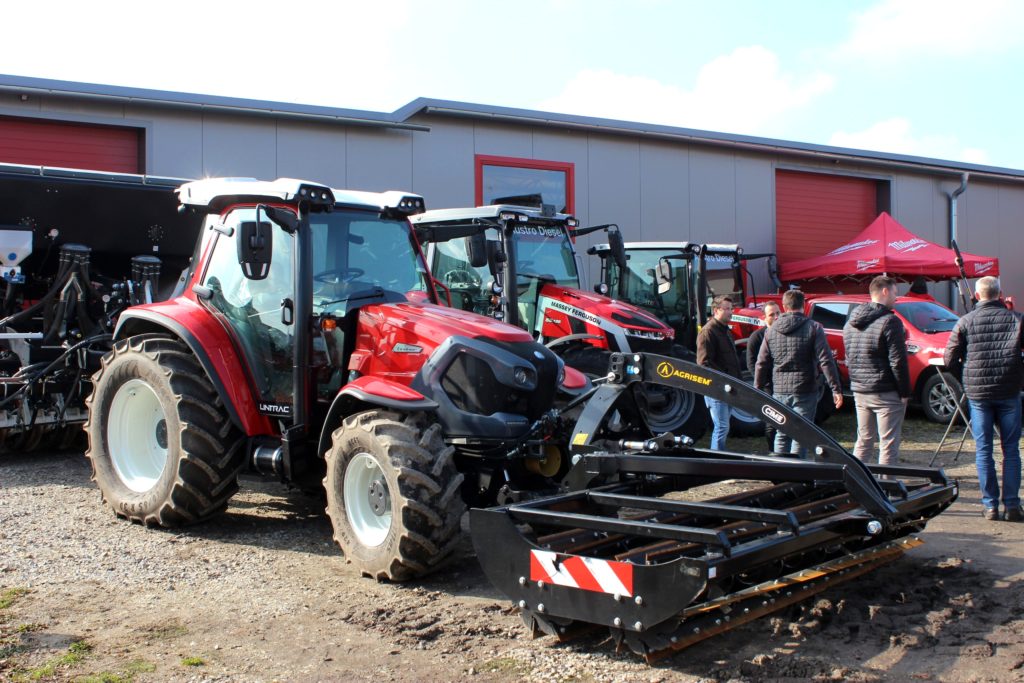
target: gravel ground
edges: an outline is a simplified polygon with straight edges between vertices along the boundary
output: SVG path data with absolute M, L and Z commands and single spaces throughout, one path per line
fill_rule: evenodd
M 486 581 L 466 540 L 452 566 L 431 578 L 403 585 L 380 584 L 359 577 L 334 547 L 322 500 L 275 484 L 246 480 L 226 513 L 203 525 L 177 531 L 151 530 L 116 519 L 101 503 L 82 454 L 0 455 L 0 680 L 164 681 L 449 680 L 514 681 L 883 680 L 1024 681 L 1024 524 L 990 523 L 981 519 L 970 441 L 967 452 L 949 472 L 962 480 L 962 498 L 923 533 L 926 544 L 892 565 L 779 614 L 695 646 L 652 667 L 612 646 L 601 634 L 563 644 L 527 638 L 517 614 Z M 911 419 L 903 458 L 926 464 L 943 429 Z M 845 411 L 825 425 L 843 441 L 851 438 L 853 417 Z M 757 439 L 731 441 L 730 448 L 758 450 Z

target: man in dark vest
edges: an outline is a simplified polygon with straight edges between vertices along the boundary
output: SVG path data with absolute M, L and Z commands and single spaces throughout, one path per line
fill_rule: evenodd
M 721 294 L 712 301 L 712 318 L 702 327 L 697 337 L 697 363 L 738 378 L 740 374 L 740 366 L 733 336 L 729 328 L 733 307 L 732 298 Z M 727 402 L 705 397 L 714 426 L 711 441 L 711 450 L 724 450 L 729 430 L 731 408 Z
M 969 401 L 971 426 L 976 444 L 976 463 L 985 519 L 1000 520 L 999 504 L 1001 499 L 1007 521 L 1024 521 L 1020 500 L 1021 464 L 1019 445 L 1021 434 L 1021 391 L 1024 374 L 1022 355 L 1024 348 L 1024 326 L 1020 315 L 1008 309 L 1000 299 L 1001 289 L 997 277 L 983 277 L 976 282 L 977 306 L 957 322 L 949 338 L 944 356 L 945 366 L 952 372 L 963 369 L 963 387 Z M 998 426 L 1003 456 L 1001 498 L 993 454 L 993 429 Z
M 823 328 L 804 314 L 805 295 L 799 290 L 787 290 L 782 297 L 784 313 L 766 333 L 755 368 L 755 387 L 765 391 L 770 384 L 774 398 L 813 422 L 818 401 L 818 373 L 823 374 L 831 390 L 835 407 L 841 407 L 843 399 L 838 368 L 827 342 Z M 806 448 L 778 431 L 773 452 L 806 458 Z

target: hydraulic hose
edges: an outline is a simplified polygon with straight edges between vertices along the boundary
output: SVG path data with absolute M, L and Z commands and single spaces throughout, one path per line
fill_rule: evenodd
M 85 346 L 89 346 L 102 341 L 111 341 L 112 335 L 104 333 L 83 340 L 69 347 L 59 356 L 25 381 L 25 384 L 16 391 L 2 400 L 0 400 L 0 408 L 6 405 L 23 394 L 37 381 L 46 375 L 72 353 Z
M 31 306 L 24 310 L 6 317 L 0 321 L 0 327 L 10 327 L 35 314 L 42 308 L 49 305 L 53 298 L 62 290 L 71 267 L 70 261 L 64 260 L 61 264 L 53 284 L 50 289 L 41 299 Z

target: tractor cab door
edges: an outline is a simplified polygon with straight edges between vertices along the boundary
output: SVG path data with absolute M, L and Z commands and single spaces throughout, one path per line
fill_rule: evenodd
M 292 369 L 294 357 L 294 322 L 293 317 L 295 236 L 270 221 L 261 212 L 260 228 L 269 232 L 272 242 L 272 257 L 264 279 L 248 279 L 240 266 L 238 243 L 246 223 L 251 224 L 256 222 L 256 207 L 245 207 L 232 210 L 219 227 L 202 283 L 212 294 L 205 302 L 231 332 L 250 372 L 261 412 L 282 417 L 290 415 L 292 407 Z

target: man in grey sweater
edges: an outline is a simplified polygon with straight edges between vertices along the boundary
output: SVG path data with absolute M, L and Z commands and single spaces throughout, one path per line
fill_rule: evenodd
M 843 398 L 837 364 L 828 346 L 823 328 L 804 314 L 805 295 L 799 290 L 788 290 L 782 298 L 784 312 L 765 334 L 755 369 L 755 387 L 765 391 L 770 384 L 774 398 L 813 422 L 818 401 L 818 374 L 823 374 L 831 390 L 836 409 L 842 406 Z M 806 448 L 793 441 L 781 432 L 777 432 L 774 453 L 795 455 L 806 458 Z

